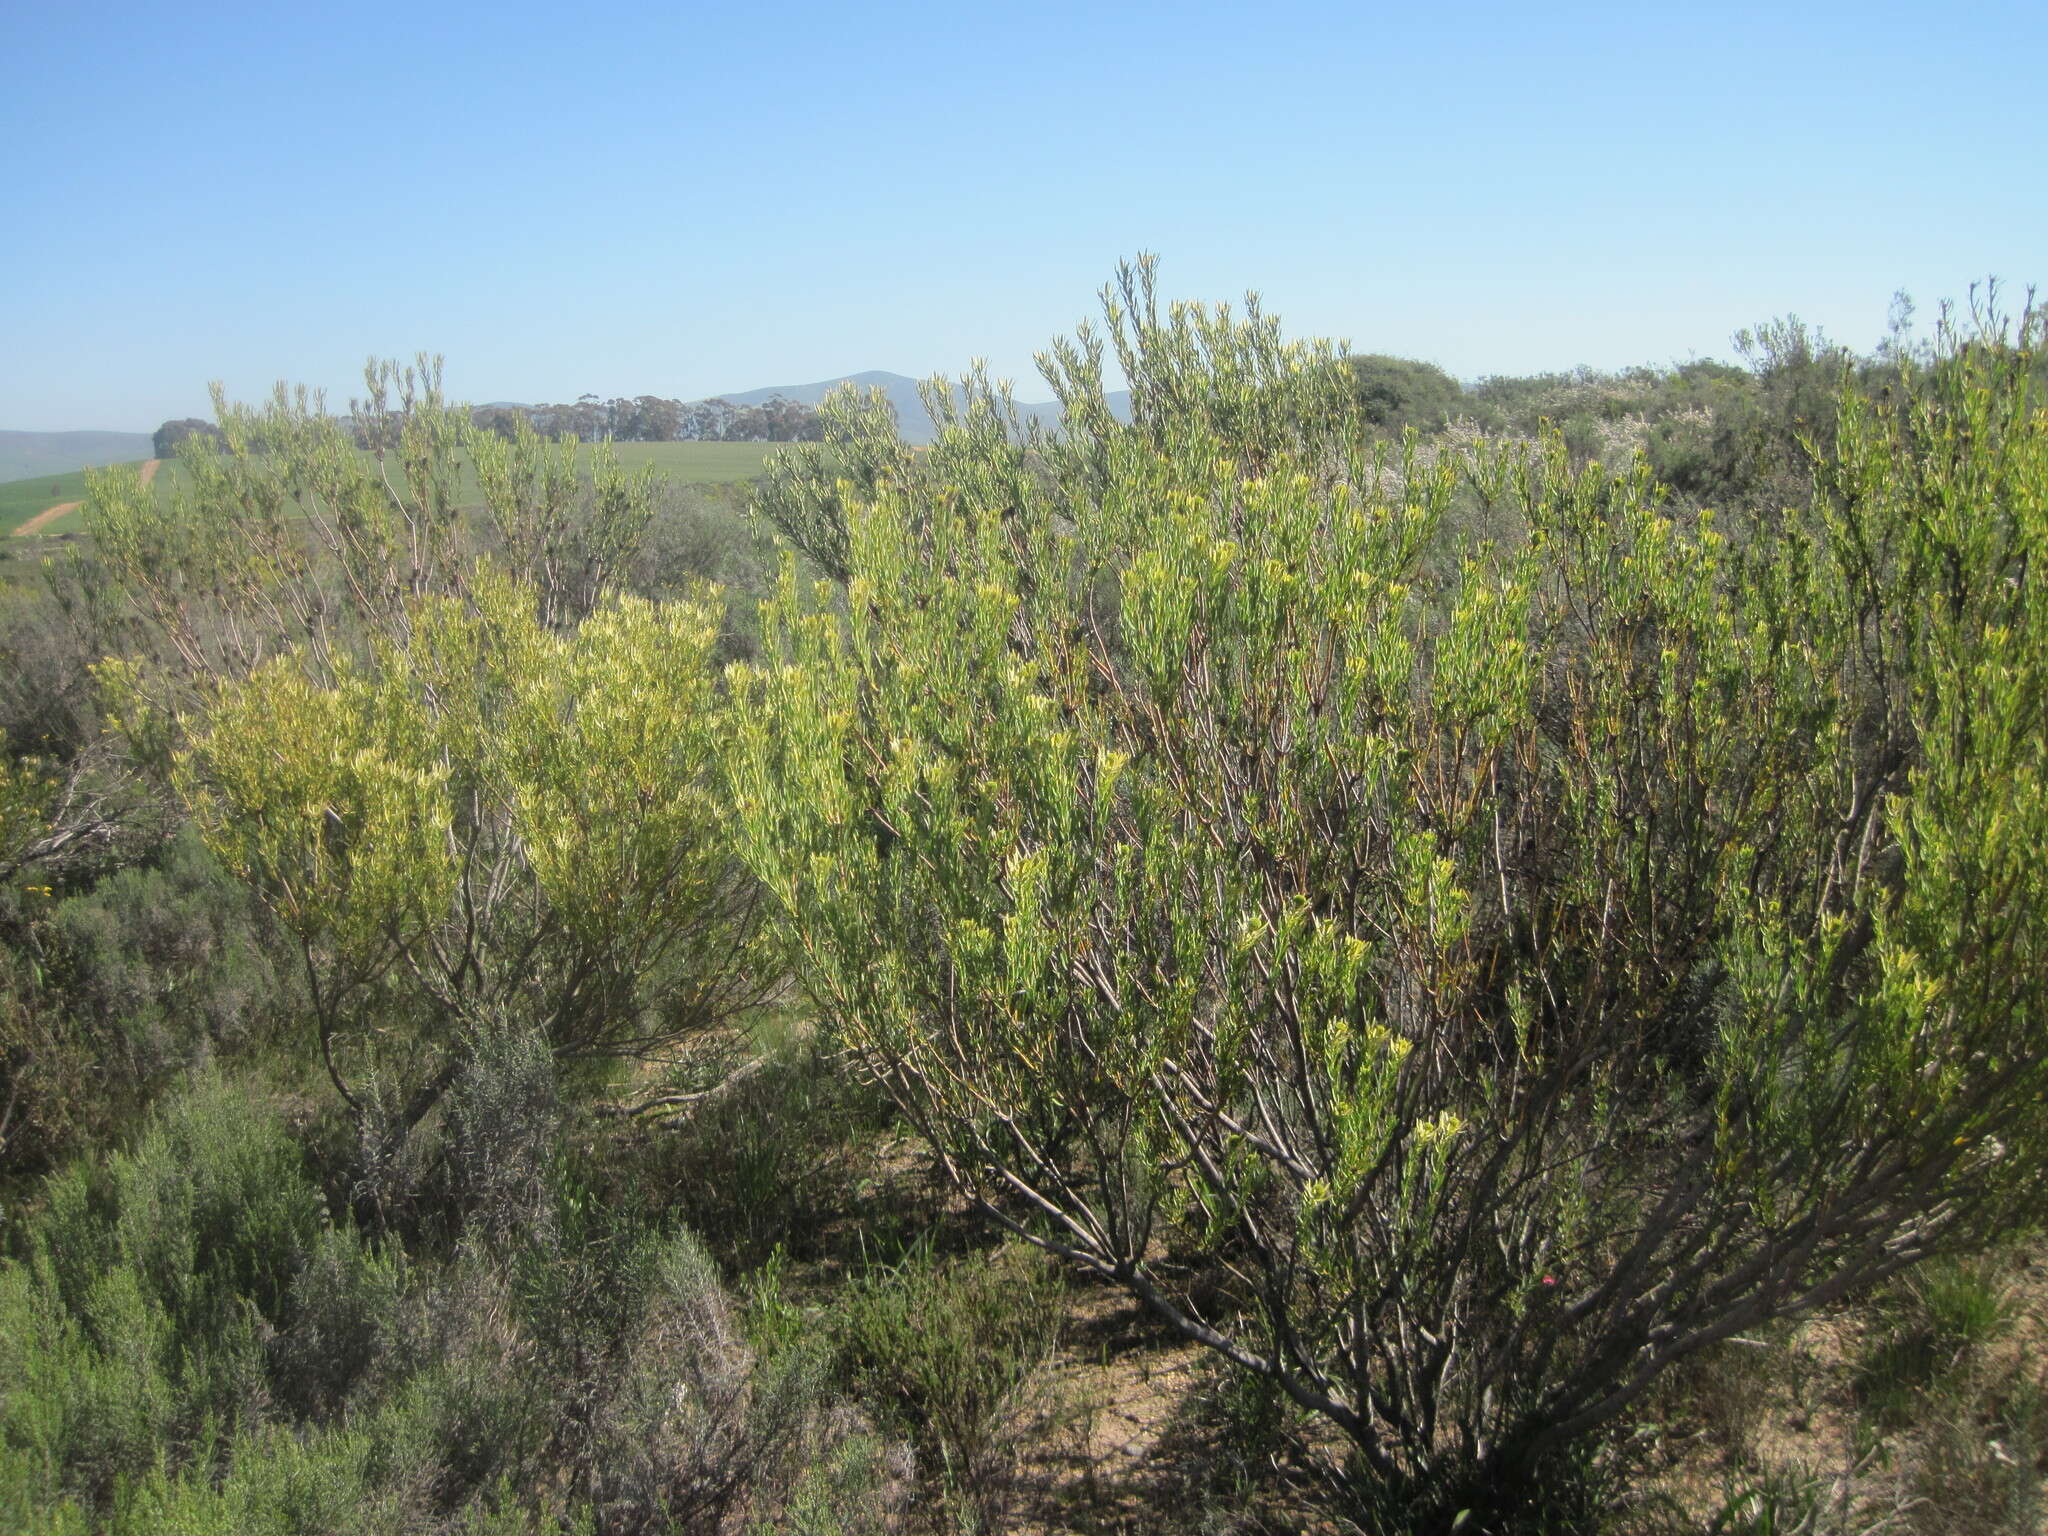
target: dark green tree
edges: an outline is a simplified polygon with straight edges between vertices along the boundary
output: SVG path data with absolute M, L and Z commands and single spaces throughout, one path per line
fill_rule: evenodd
M 196 417 L 166 421 L 153 433 L 153 456 L 160 459 L 170 458 L 176 454 L 179 444 L 194 435 L 218 439 L 220 430 L 211 423 Z
M 1433 363 L 1381 354 L 1360 354 L 1346 357 L 1360 410 L 1370 423 L 1395 434 L 1410 427 L 1426 432 L 1438 430 L 1461 409 L 1464 392 L 1459 382 Z

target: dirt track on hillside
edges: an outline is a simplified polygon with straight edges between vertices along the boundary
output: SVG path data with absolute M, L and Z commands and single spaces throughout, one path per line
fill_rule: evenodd
M 58 518 L 83 504 L 75 500 L 52 505 L 13 529 L 13 537 L 27 537 L 36 535 Z M 143 463 L 140 470 L 140 483 L 147 485 L 152 481 L 162 461 L 154 458 Z

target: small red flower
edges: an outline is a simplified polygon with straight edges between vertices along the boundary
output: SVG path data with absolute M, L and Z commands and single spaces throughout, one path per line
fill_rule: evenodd
M 1544 1275 L 1541 1282 L 1545 1286 L 1555 1286 L 1557 1282 L 1555 1277 L 1551 1275 Z

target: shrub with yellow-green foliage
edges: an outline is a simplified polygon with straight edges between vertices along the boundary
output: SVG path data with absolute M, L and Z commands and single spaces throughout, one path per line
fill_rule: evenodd
M 734 777 L 745 853 L 785 915 L 806 986 L 985 1211 L 1102 1276 L 1344 1431 L 1368 1484 L 1449 1512 L 1529 1498 L 1676 1360 L 1771 1317 L 1816 1306 L 1997 1228 L 2042 1192 L 2048 954 L 2048 597 L 2048 431 L 2027 386 L 2035 317 L 1905 374 L 1890 414 L 1850 399 L 1821 499 L 1731 548 L 1707 518 L 1675 518 L 1643 469 L 1573 471 L 1562 449 L 1470 462 L 1475 491 L 1518 510 L 1508 547 L 1458 533 L 1454 468 L 1375 456 L 1328 347 L 1286 345 L 1263 315 L 1153 306 L 1142 278 L 1110 296 L 1108 321 L 1135 392 L 1129 428 L 1110 420 L 1092 340 L 1047 357 L 1067 430 L 1023 455 L 1009 442 L 949 474 L 892 472 L 809 499 L 811 542 L 843 528 L 845 586 L 802 590 L 792 572 L 766 613 L 763 663 L 740 674 Z
M 86 511 L 93 549 L 79 582 L 81 620 L 117 652 L 95 670 L 112 724 L 145 777 L 173 790 L 223 862 L 260 892 L 303 960 L 323 1065 L 359 1121 L 380 1123 L 387 1154 L 442 1100 L 482 1035 L 536 1034 L 559 1059 L 653 1052 L 733 1017 L 770 984 L 754 963 L 754 885 L 727 849 L 714 783 L 721 711 L 713 653 L 723 609 L 714 589 L 660 607 L 616 596 L 654 508 L 652 473 L 627 474 L 602 444 L 581 473 L 574 442 L 487 433 L 441 396 L 438 359 L 410 368 L 373 363 L 347 420 L 283 388 L 260 410 L 216 400 L 220 432 L 187 443 L 176 493 L 161 501 L 132 477 L 96 477 Z
M 422 356 L 412 367 L 372 361 L 350 418 L 328 415 L 322 398 L 282 387 L 258 409 L 230 402 L 215 388 L 219 432 L 186 439 L 173 491 L 161 497 L 130 470 L 91 474 L 84 514 L 90 552 L 76 560 L 75 622 L 124 663 L 108 677 L 117 726 L 146 761 L 161 766 L 168 718 L 208 682 L 238 678 L 287 650 L 298 650 L 324 678 L 334 666 L 363 662 L 379 641 L 404 642 L 414 601 L 426 594 L 460 595 L 480 555 L 527 583 L 545 626 L 571 628 L 620 584 L 653 515 L 657 489 L 652 467 L 628 474 L 606 442 L 593 448 L 582 474 L 574 441 L 548 442 L 524 427 L 507 440 L 477 425 L 441 392 L 439 359 Z
M 176 781 L 215 854 L 258 889 L 304 957 L 323 1058 L 338 1090 L 360 1115 L 380 1092 L 401 1136 L 441 1100 L 478 1036 L 535 1032 L 563 1059 L 650 1053 L 721 1022 L 758 1000 L 767 981 L 754 962 L 756 890 L 729 850 L 715 772 L 722 716 L 711 659 L 720 619 L 714 598 L 657 605 L 634 599 L 611 600 L 566 633 L 541 624 L 532 587 L 479 569 L 466 580 L 466 597 L 423 597 L 407 605 L 404 638 L 380 640 L 366 663 L 284 657 L 218 689 L 178 762 Z
M 55 796 L 55 786 L 49 774 L 33 759 L 0 761 L 0 877 L 9 877 L 32 862 L 34 847 L 49 831 L 51 804 Z

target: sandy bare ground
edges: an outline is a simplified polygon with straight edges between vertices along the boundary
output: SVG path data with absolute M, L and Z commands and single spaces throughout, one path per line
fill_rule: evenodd
M 57 519 L 79 507 L 83 503 L 75 500 L 56 504 L 42 511 L 16 527 L 13 531 L 13 537 L 28 537 L 36 535 Z M 153 458 L 141 464 L 140 474 L 141 484 L 150 484 L 163 461 Z
M 69 501 L 54 505 L 37 514 L 12 530 L 12 537 L 28 537 L 38 534 L 50 523 L 81 505 L 80 501 Z

